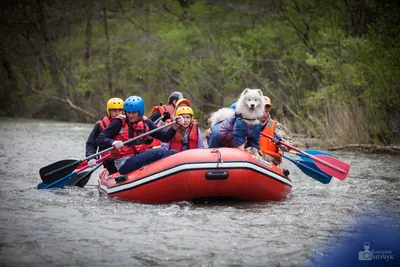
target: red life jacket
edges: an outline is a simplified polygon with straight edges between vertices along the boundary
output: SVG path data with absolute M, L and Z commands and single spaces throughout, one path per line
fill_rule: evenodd
M 171 105 L 168 105 L 164 104 L 166 105 L 154 106 L 152 109 L 150 113 L 150 115 L 154 113 L 154 112 L 158 110 L 161 116 L 163 116 L 165 112 L 169 112 L 171 118 L 165 121 L 166 125 L 167 124 L 171 123 L 174 118 L 174 114 L 175 110 Z M 161 141 L 157 139 L 153 139 L 153 141 L 151 145 L 151 147 L 156 148 L 161 147 Z M 156 124 L 159 125 L 159 123 Z
M 282 154 L 280 153 L 278 148 L 275 143 L 268 138 L 262 135 L 260 135 L 260 141 L 259 150 L 263 153 L 279 159 L 282 160 Z M 274 136 L 274 132 L 277 122 L 277 121 L 271 119 L 263 126 L 262 133 L 267 134 L 271 136 Z
M 106 116 L 103 119 L 98 121 L 101 131 L 105 130 L 104 129 L 108 127 L 111 122 L 110 118 Z
M 194 122 L 192 122 L 191 126 L 186 130 L 189 131 L 189 140 L 184 140 L 182 143 L 181 138 L 181 137 L 179 132 L 176 133 L 174 137 L 170 142 L 170 149 L 173 149 L 179 151 L 177 152 L 181 152 L 182 148 L 182 147 L 186 142 L 186 146 L 188 150 L 190 149 L 194 149 L 198 147 L 198 125 Z
M 111 121 L 109 117 L 105 116 L 105 117 L 97 122 L 98 123 L 101 130 L 102 131 L 106 128 L 107 128 Z M 87 165 L 88 163 L 87 161 L 83 161 L 77 166 L 75 170 L 79 169 Z M 110 151 L 104 153 L 103 154 L 102 152 L 101 157 L 105 157 L 111 153 Z
M 175 108 L 173 106 L 164 104 L 165 105 L 159 106 L 154 106 L 151 111 L 150 114 L 150 115 L 154 113 L 157 109 L 159 111 L 161 116 L 165 114 L 164 113 L 168 111 L 170 113 L 171 119 L 168 119 L 166 122 L 167 124 L 171 122 L 174 118 L 174 116 Z
M 157 139 L 153 139 L 152 143 L 150 144 L 151 148 L 157 148 L 161 147 L 162 143 L 161 141 Z
M 111 122 L 110 118 L 106 116 L 104 118 L 98 121 L 98 123 L 100 127 L 101 131 L 102 131 L 106 128 L 108 127 Z M 105 157 L 111 153 L 110 151 L 104 153 L 103 154 L 102 152 L 101 157 Z
M 148 150 L 150 146 L 149 146 L 153 139 L 150 139 L 148 135 L 139 139 L 138 139 L 127 145 L 126 145 L 119 149 L 115 149 L 111 150 L 112 158 L 118 158 L 127 157 L 138 154 L 142 153 Z M 117 140 L 124 142 L 145 133 L 149 131 L 148 127 L 141 118 L 138 122 L 132 125 L 132 124 L 124 119 L 116 117 L 121 120 L 122 126 L 120 133 L 113 140 L 119 141 Z

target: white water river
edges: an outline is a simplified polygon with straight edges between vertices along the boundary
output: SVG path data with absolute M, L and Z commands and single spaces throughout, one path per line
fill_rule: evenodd
M 364 249 L 364 242 L 370 242 L 374 250 L 390 250 L 400 258 L 399 243 L 395 246 L 385 237 L 386 247 L 378 247 L 378 243 L 373 243 L 375 237 L 359 225 L 372 225 L 378 234 L 389 228 L 390 233 L 400 236 L 400 156 L 341 152 L 333 152 L 335 156 L 351 165 L 349 176 L 342 182 L 334 178 L 327 186 L 303 174 L 293 163 L 284 162 L 283 166 L 290 170 L 294 186 L 292 194 L 284 201 L 257 203 L 230 202 L 194 203 L 185 202 L 165 205 L 144 205 L 99 197 L 97 186 L 98 170 L 84 188 L 37 190 L 36 186 L 40 182 L 39 169 L 58 160 L 73 158 L 84 158 L 85 141 L 91 129 L 91 124 L 67 123 L 50 121 L 0 118 L 0 266 L 295 266 L 326 265 L 333 257 L 329 250 L 348 244 L 346 240 L 361 233 L 366 237 L 351 244 L 354 254 L 353 261 L 360 262 L 358 252 Z M 374 259 L 374 263 L 390 264 L 396 262 Z M 377 218 L 383 220 L 379 224 L 375 222 Z

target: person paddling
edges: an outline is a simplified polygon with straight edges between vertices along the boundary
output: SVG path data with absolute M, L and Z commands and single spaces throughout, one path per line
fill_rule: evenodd
M 197 124 L 194 120 L 194 114 L 192 108 L 185 106 L 187 107 L 179 107 L 176 112 L 176 116 L 183 116 L 184 122 L 182 126 L 178 128 L 177 132 L 174 137 L 170 142 L 164 142 L 161 147 L 167 150 L 171 149 L 176 150 L 179 152 L 190 149 L 200 148 L 204 148 L 203 138 L 199 128 Z
M 108 100 L 106 108 L 107 112 L 107 116 L 103 117 L 101 120 L 97 121 L 87 139 L 86 144 L 86 151 L 85 155 L 88 157 L 96 153 L 103 150 L 108 148 L 110 146 L 99 146 L 96 141 L 96 139 L 100 133 L 102 131 L 108 126 L 110 125 L 111 121 L 115 119 L 117 116 L 122 114 L 123 112 L 124 101 L 119 98 L 112 98 Z M 103 164 L 105 168 L 110 172 L 108 173 L 114 173 L 118 171 L 115 167 L 113 159 L 107 159 Z M 88 161 L 89 167 L 94 167 L 96 164 L 96 159 L 92 159 Z M 109 152 L 102 154 L 103 157 L 111 153 Z
M 160 148 L 149 149 L 153 140 L 148 135 L 135 141 L 131 144 L 123 146 L 123 142 L 127 141 L 132 138 L 139 136 L 144 133 L 157 128 L 153 122 L 144 115 L 145 104 L 143 99 L 139 96 L 130 96 L 125 100 L 124 107 L 125 115 L 120 115 L 114 120 L 110 124 L 105 130 L 100 133 L 96 140 L 100 145 L 109 146 L 114 146 L 116 149 L 111 150 L 111 157 L 115 160 L 115 164 L 120 174 L 126 174 L 142 167 L 143 166 L 177 153 L 176 149 L 167 151 Z M 182 125 L 184 120 L 180 115 L 175 118 L 176 124 L 166 130 L 159 130 L 149 135 L 152 137 L 160 140 L 163 142 L 168 142 L 173 138 L 179 125 Z
M 262 125 L 261 133 L 267 134 L 275 138 L 272 140 L 260 134 L 260 145 L 259 149 L 264 155 L 263 157 L 278 166 L 282 161 L 282 152 L 287 152 L 290 150 L 285 146 L 278 144 L 281 140 L 290 145 L 291 145 L 291 139 L 286 133 L 282 125 L 277 121 L 272 119 L 270 113 L 272 106 L 270 98 L 264 95 L 265 100 L 264 115 L 260 118 L 260 122 Z
M 168 105 L 164 105 L 156 106 L 153 107 L 150 113 L 149 119 L 153 121 L 153 122 L 157 122 L 156 125 L 159 126 L 165 125 L 167 123 L 171 122 L 171 118 L 173 120 L 175 116 L 175 112 L 178 106 L 178 102 L 182 100 L 184 100 L 182 92 L 174 91 L 176 92 L 171 93 L 168 100 Z M 154 139 L 151 145 L 154 148 L 160 148 L 162 144 L 160 140 Z M 183 102 L 185 103 L 189 103 L 188 105 L 190 106 L 190 102 L 189 101 L 185 99 L 188 102 Z M 160 120 L 161 117 L 161 122 Z
M 161 105 L 153 107 L 150 113 L 149 119 L 153 121 L 156 121 L 159 117 L 163 116 L 163 117 L 162 121 L 165 122 L 169 119 L 174 119 L 174 117 L 176 106 L 177 101 L 184 98 L 183 94 L 180 92 L 176 91 L 172 93 L 171 93 L 168 99 L 168 104 Z

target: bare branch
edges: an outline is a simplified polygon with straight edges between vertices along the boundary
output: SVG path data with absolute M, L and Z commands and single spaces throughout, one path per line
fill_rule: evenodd
M 194 102 L 202 104 L 204 106 L 206 106 L 220 108 L 221 106 L 216 104 L 204 101 L 195 96 L 190 90 L 186 89 L 183 89 L 181 90 L 185 92 L 183 93 L 190 95 L 193 103 L 194 100 Z M 163 69 L 163 71 L 167 77 L 171 79 L 176 83 L 180 85 L 182 84 L 179 79 L 174 76 L 167 71 L 169 70 Z
M 74 109 L 75 109 L 91 117 L 92 118 L 96 119 L 96 116 L 92 113 L 76 105 L 71 101 L 69 97 L 63 98 L 48 94 L 48 93 L 38 90 L 29 85 L 26 80 L 24 80 L 25 84 L 33 91 L 40 94 L 44 95 L 49 98 L 62 102 L 67 104 Z
M 20 64 L 23 71 L 23 80 L 26 86 L 34 92 L 45 96 L 52 99 L 62 102 L 67 104 L 74 109 L 75 109 L 91 117 L 92 118 L 96 119 L 96 116 L 92 113 L 91 112 L 80 107 L 74 104 L 68 97 L 64 98 L 52 95 L 37 89 L 31 86 L 26 75 L 26 70 L 24 64 Z
M 126 15 L 124 10 L 119 0 L 117 0 L 117 5 L 118 3 L 119 8 L 121 11 L 124 18 L 126 19 L 132 24 L 140 29 L 145 33 L 147 33 L 144 27 L 143 27 L 139 24 Z
M 260 85 L 272 96 L 276 99 L 279 99 L 279 97 L 278 97 L 266 86 L 264 84 L 255 73 L 250 70 L 249 71 L 249 72 Z M 298 114 L 291 109 L 286 103 L 282 103 L 283 107 L 284 105 L 290 113 L 297 118 L 299 118 Z

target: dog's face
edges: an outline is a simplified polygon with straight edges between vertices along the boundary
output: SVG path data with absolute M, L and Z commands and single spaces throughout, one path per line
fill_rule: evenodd
M 250 110 L 253 111 L 255 110 L 261 106 L 263 101 L 262 100 L 263 94 L 261 90 L 259 89 L 245 89 L 242 93 L 243 102 L 246 107 Z

